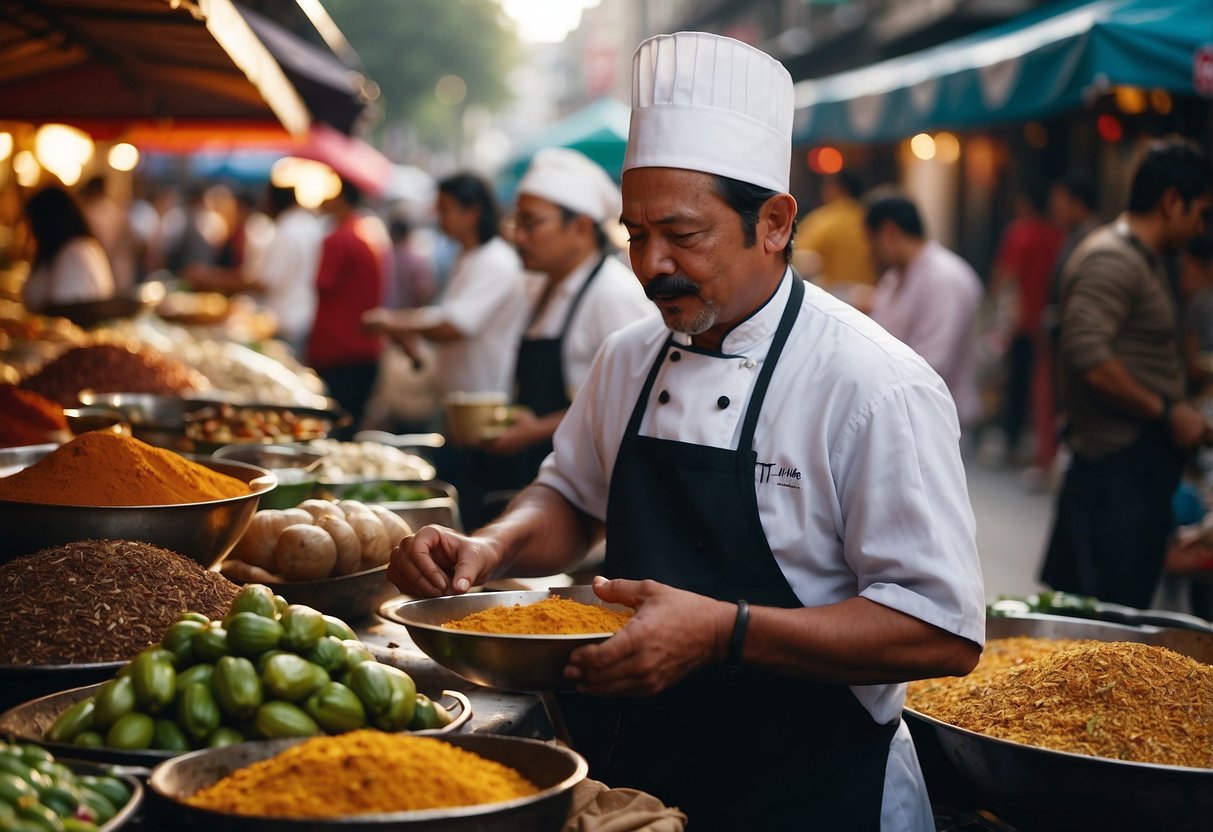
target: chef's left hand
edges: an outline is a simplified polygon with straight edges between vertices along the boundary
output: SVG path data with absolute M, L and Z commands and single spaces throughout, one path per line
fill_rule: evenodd
M 735 605 L 651 581 L 613 580 L 596 577 L 593 584 L 596 594 L 605 601 L 633 607 L 636 612 L 623 629 L 605 642 L 580 648 L 573 652 L 565 669 L 565 677 L 576 682 L 578 691 L 595 695 L 633 697 L 653 696 L 698 668 L 724 658 L 736 613 Z

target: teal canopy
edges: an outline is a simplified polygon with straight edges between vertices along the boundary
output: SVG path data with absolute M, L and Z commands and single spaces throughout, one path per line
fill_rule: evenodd
M 525 171 L 532 157 L 538 150 L 549 147 L 564 147 L 578 150 L 603 167 L 618 184 L 620 179 L 630 120 L 630 107 L 614 98 L 602 97 L 555 123 L 539 134 L 529 139 L 521 149 L 502 170 L 501 178 L 516 183 Z
M 874 142 L 895 140 L 924 130 L 959 129 L 1044 118 L 1081 107 L 1117 85 L 1164 89 L 1175 94 L 1213 95 L 1213 0 L 1071 0 L 1044 6 L 999 25 L 932 48 L 824 78 L 796 84 L 795 143 L 827 141 Z

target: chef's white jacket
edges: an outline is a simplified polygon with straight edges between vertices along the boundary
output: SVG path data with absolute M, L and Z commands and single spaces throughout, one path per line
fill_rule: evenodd
M 442 319 L 450 323 L 465 336 L 460 340 L 434 343 L 439 381 L 447 392 L 491 392 L 508 394 L 512 393 L 515 361 L 519 342 L 531 309 L 526 278 L 515 250 L 499 236 L 482 245 L 459 254 L 454 263 L 447 286 L 439 301 Z
M 568 396 L 571 400 L 587 376 L 594 357 L 600 347 L 610 334 L 642 318 L 658 318 L 657 308 L 647 297 L 632 271 L 614 256 L 608 256 L 600 271 L 593 279 L 575 312 L 561 349 L 561 356 Z M 527 330 L 525 338 L 555 338 L 560 334 L 570 307 L 601 257 L 596 251 L 591 257 L 581 263 L 556 286 L 544 309 Z
M 827 605 L 858 595 L 979 643 L 984 643 L 984 590 L 975 541 L 975 527 L 960 452 L 956 409 L 944 383 L 924 360 L 860 312 L 808 284 L 801 311 L 771 380 L 754 438 L 758 461 L 755 480 L 760 519 L 770 547 L 792 590 L 805 606 Z M 640 429 L 642 435 L 722 448 L 736 448 L 745 408 L 787 301 L 794 276 L 788 271 L 772 299 L 725 336 L 720 354 L 691 348 L 689 336 L 675 334 L 680 360 L 665 360 L 658 372 Z M 609 338 L 554 438 L 554 448 L 537 477 L 591 516 L 604 519 L 611 473 L 627 423 L 651 365 L 669 332 L 659 320 L 644 320 Z M 891 746 L 882 816 L 884 831 L 933 829 L 930 807 L 908 730 L 902 724 Z M 905 684 L 852 686 L 854 694 L 880 724 L 898 718 L 904 703 Z

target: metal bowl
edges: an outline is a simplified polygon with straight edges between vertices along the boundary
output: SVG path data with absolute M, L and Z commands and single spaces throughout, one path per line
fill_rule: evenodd
M 278 753 L 302 740 L 286 739 L 244 744 L 190 753 L 157 766 L 148 781 L 151 815 L 171 824 L 173 829 L 222 830 L 229 832 L 330 832 L 335 829 L 353 832 L 385 832 L 398 829 L 413 832 L 557 832 L 564 826 L 571 804 L 573 787 L 584 779 L 588 770 L 585 760 L 574 751 L 535 740 L 486 734 L 443 735 L 437 739 L 515 769 L 541 790 L 535 795 L 497 803 L 409 812 L 374 814 L 310 820 L 239 816 L 202 809 L 185 804 L 184 799 L 235 770 Z
M 0 562 L 53 546 L 89 539 L 114 539 L 142 541 L 182 554 L 208 568 L 222 560 L 243 534 L 257 509 L 261 496 L 276 487 L 276 477 L 267 470 L 242 463 L 199 457 L 186 457 L 208 468 L 237 478 L 250 486 L 250 494 L 212 501 L 171 505 L 139 506 L 63 506 L 0 500 Z M 32 464 L 56 448 L 53 444 L 0 450 L 0 476 L 6 476 Z
M 132 430 L 124 414 L 120 411 L 111 408 L 100 406 L 81 406 L 83 407 L 64 409 L 63 413 L 71 432 L 76 435 L 92 431 L 102 431 L 121 435 L 132 436 Z
M 323 452 L 305 445 L 293 444 L 229 444 L 219 448 L 212 453 L 212 458 L 237 461 L 267 469 L 274 473 L 278 480 L 278 488 L 261 499 L 261 507 L 267 509 L 283 509 L 293 507 L 311 497 L 318 484 L 317 467 L 324 458 Z
M 387 564 L 375 568 L 347 575 L 309 581 L 267 583 L 274 593 L 282 595 L 288 602 L 305 605 L 347 621 L 356 623 L 374 615 L 381 605 L 399 594 L 399 590 L 387 577 Z
M 105 775 L 115 777 L 123 781 L 131 791 L 131 796 L 124 805 L 115 808 L 119 809 L 111 819 L 99 827 L 98 832 L 114 832 L 125 827 L 136 817 L 144 796 L 144 787 L 138 778 L 130 773 L 108 771 L 107 767 L 87 762 L 71 759 L 59 759 L 57 754 L 57 761 L 62 763 L 79 776 L 84 775 L 100 776 Z
M 380 616 L 405 626 L 416 645 L 434 661 L 463 678 L 478 684 L 509 691 L 552 691 L 572 688 L 562 674 L 570 654 L 579 647 L 605 641 L 611 633 L 558 635 L 507 635 L 470 632 L 446 628 L 442 624 L 488 608 L 534 603 L 554 595 L 615 610 L 630 611 L 627 607 L 606 603 L 597 597 L 590 586 L 582 585 L 545 590 L 485 592 L 418 600 L 389 602 L 380 609 Z
M 23 702 L 58 691 L 101 682 L 112 678 L 126 661 L 110 661 L 73 664 L 39 665 L 0 665 L 0 709 L 7 709 Z
M 1035 747 L 969 731 L 907 708 L 905 714 L 921 756 L 929 759 L 938 751 L 953 768 L 946 776 L 963 778 L 975 788 L 981 801 L 1010 824 L 1043 832 L 1081 829 L 1130 830 L 1161 828 L 1182 832 L 1208 830 L 1213 811 L 1213 770 L 1121 761 Z M 1138 627 L 1044 615 L 987 619 L 987 639 L 1020 636 L 1130 641 L 1162 645 L 1205 662 L 1213 655 L 1213 637 L 1200 633 L 1147 626 Z M 929 768 L 924 764 L 932 794 L 938 792 Z
M 35 743 L 46 748 L 57 756 L 83 759 L 106 764 L 135 766 L 149 768 L 179 755 L 175 752 L 153 749 L 133 750 L 86 746 L 51 742 L 44 739 L 44 733 L 63 712 L 81 700 L 93 696 L 104 682 L 65 690 L 35 698 L 12 707 L 0 714 L 0 735 L 16 741 Z M 442 728 L 418 733 L 433 734 L 445 734 L 459 732 L 472 716 L 471 703 L 462 692 L 444 689 L 441 694 L 431 695 L 431 699 L 451 715 L 451 722 Z

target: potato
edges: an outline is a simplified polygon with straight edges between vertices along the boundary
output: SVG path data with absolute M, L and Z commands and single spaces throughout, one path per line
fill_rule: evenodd
M 347 520 L 359 538 L 361 549 L 360 569 L 364 571 L 387 563 L 393 545 L 389 541 L 387 530 L 380 518 L 365 505 L 356 501 L 344 500 L 337 504 L 345 514 Z
M 237 542 L 231 553 L 232 557 L 253 566 L 268 570 L 275 569 L 274 549 L 281 530 L 291 523 L 283 511 L 271 509 L 256 512 L 246 530 Z
M 242 583 L 279 583 L 283 581 L 281 577 L 265 569 L 240 560 L 229 557 L 223 561 L 220 568 L 221 574 L 235 582 Z
M 286 527 L 278 537 L 274 552 L 278 572 L 287 580 L 317 580 L 330 576 L 337 561 L 337 546 L 332 536 L 322 528 L 309 525 L 297 524 Z
M 338 508 L 336 503 L 327 500 L 313 499 L 308 499 L 299 504 L 298 509 L 305 511 L 314 518 L 313 522 L 323 516 L 330 515 L 344 519 L 344 513 Z
M 361 543 L 352 526 L 345 520 L 331 515 L 327 515 L 319 519 L 316 525 L 330 534 L 335 542 L 337 550 L 337 556 L 335 565 L 332 575 L 346 575 L 359 571 L 361 558 Z
M 373 512 L 383 523 L 388 534 L 389 548 L 394 548 L 399 545 L 402 539 L 413 533 L 409 525 L 400 516 L 381 505 L 368 503 L 367 508 Z

